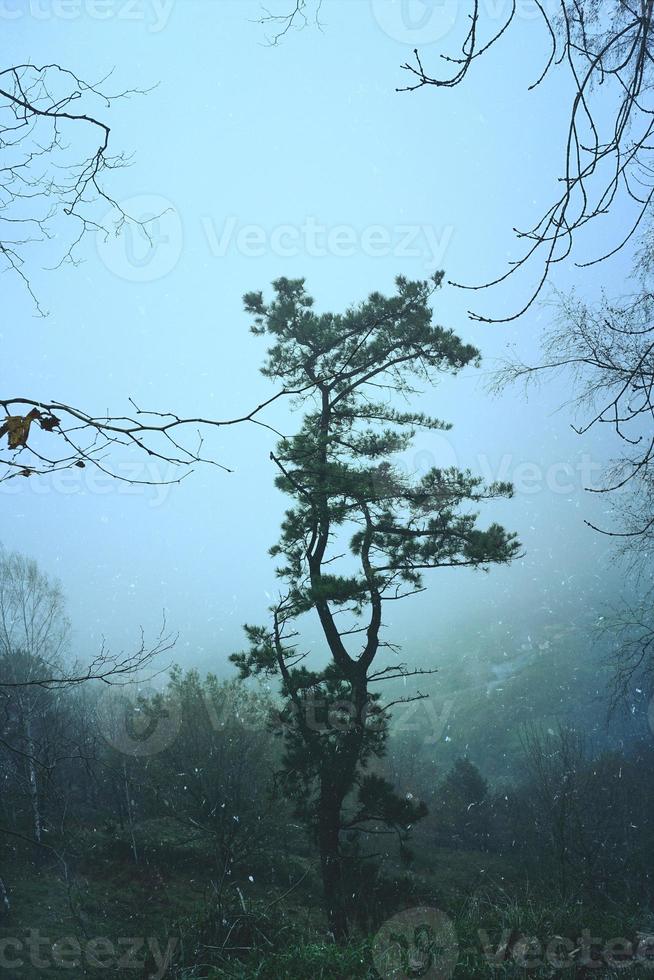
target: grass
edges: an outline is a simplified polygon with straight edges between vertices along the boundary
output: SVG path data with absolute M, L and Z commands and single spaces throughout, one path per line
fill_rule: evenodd
M 271 980 L 352 980 L 377 980 L 378 975 L 372 967 L 369 942 L 359 942 L 342 949 L 333 944 L 308 942 L 292 946 L 285 951 L 268 955 L 264 954 L 245 963 L 238 963 L 212 970 L 207 976 L 212 980 Z
M 78 857 L 67 880 L 56 861 L 35 865 L 32 854 L 21 844 L 4 859 L 2 874 L 11 891 L 12 911 L 0 920 L 0 952 L 8 939 L 26 942 L 30 932 L 51 941 L 40 948 L 44 966 L 37 966 L 29 950 L 20 966 L 0 962 L 0 974 L 10 980 L 145 977 L 144 965 L 136 969 L 117 962 L 127 952 L 120 937 L 149 937 L 157 955 L 174 936 L 177 944 L 174 968 L 166 975 L 185 980 L 370 980 L 378 978 L 372 960 L 375 924 L 343 949 L 328 941 L 317 897 L 318 882 L 314 867 L 297 854 L 285 868 L 257 869 L 252 883 L 246 874 L 225 891 L 220 905 L 210 883 L 216 876 L 208 854 L 175 840 L 170 828 L 155 824 L 141 828 L 139 839 L 140 862 L 136 865 L 125 843 L 89 829 L 77 842 Z M 618 935 L 631 940 L 654 929 L 654 916 L 645 909 L 619 907 L 604 901 L 562 903 L 554 893 L 530 890 L 514 864 L 497 856 L 420 846 L 421 873 L 409 872 L 410 885 L 399 905 L 423 905 L 444 910 L 453 921 L 458 942 L 458 961 L 452 980 L 596 977 L 605 980 L 654 976 L 654 961 L 640 967 L 612 967 L 605 962 L 584 971 L 578 966 L 557 967 L 550 961 L 538 966 L 524 942 L 533 936 L 545 947 L 557 937 L 567 937 L 575 950 L 585 930 L 605 944 Z M 52 941 L 75 936 L 81 954 L 58 965 L 52 951 Z M 94 936 L 113 943 L 113 960 L 103 967 L 94 960 Z M 383 868 L 388 880 L 399 874 L 400 867 L 389 860 Z M 159 969 L 150 949 L 149 971 L 156 976 Z M 503 942 L 506 948 L 493 963 L 489 961 Z M 289 879 L 301 883 L 287 895 Z M 146 949 L 142 946 L 137 957 L 142 963 Z

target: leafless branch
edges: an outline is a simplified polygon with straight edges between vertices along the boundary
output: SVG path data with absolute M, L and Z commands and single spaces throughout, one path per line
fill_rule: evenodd
M 214 465 L 226 472 L 232 472 L 228 467 L 204 455 L 202 430 L 249 423 L 280 433 L 258 417 L 263 410 L 284 396 L 298 393 L 283 390 L 242 415 L 231 419 L 219 420 L 200 417 L 182 417 L 174 413 L 140 409 L 131 398 L 134 413 L 121 416 L 93 415 L 84 410 L 60 401 L 42 401 L 19 396 L 0 399 L 0 406 L 5 412 L 4 424 L 0 425 L 0 439 L 7 438 L 6 450 L 0 453 L 0 483 L 18 477 L 27 478 L 90 465 L 116 480 L 132 484 L 155 485 L 180 483 L 192 470 L 194 464 L 205 463 Z M 112 456 L 118 450 L 138 450 L 144 457 L 170 469 L 185 471 L 170 478 L 139 478 L 121 475 Z
M 307 27 L 309 23 L 309 17 L 307 11 L 310 5 L 314 7 L 313 22 L 318 29 L 322 30 L 322 24 L 320 18 L 322 0 L 295 0 L 294 5 L 284 13 L 274 13 L 266 7 L 262 7 L 262 15 L 257 23 L 272 28 L 274 32 L 267 37 L 268 46 L 277 46 L 288 33 L 294 30 L 301 30 Z
M 507 322 L 518 318 L 536 301 L 555 266 L 571 254 L 577 233 L 616 207 L 627 216 L 624 233 L 608 251 L 576 264 L 583 266 L 594 264 L 620 250 L 636 234 L 649 214 L 654 193 L 654 162 L 651 154 L 654 129 L 654 106 L 651 102 L 653 54 L 653 0 L 613 0 L 608 6 L 596 0 L 559 0 L 557 16 L 553 16 L 536 0 L 547 42 L 543 69 L 529 88 L 536 88 L 553 70 L 567 70 L 572 85 L 560 183 L 562 190 L 534 225 L 525 229 L 514 229 L 519 241 L 527 243 L 523 254 L 495 279 L 479 285 L 455 285 L 476 291 L 501 284 L 521 270 L 536 265 L 535 284 L 518 310 L 501 317 L 491 317 L 470 310 L 471 318 L 484 322 Z M 435 75 L 426 68 L 417 49 L 413 61 L 402 66 L 412 79 L 400 92 L 426 87 L 451 88 L 461 83 L 480 57 L 509 34 L 517 19 L 515 2 L 501 27 L 486 32 L 480 0 L 471 0 L 468 28 L 458 55 L 440 55 L 452 70 L 448 76 Z
M 90 83 L 55 62 L 39 66 L 26 63 L 0 70 L 0 145 L 3 161 L 0 171 L 0 271 L 7 271 L 19 278 L 41 316 L 45 313 L 35 292 L 27 265 L 27 254 L 33 250 L 54 268 L 67 263 L 78 264 L 80 244 L 88 232 L 118 233 L 127 223 L 137 225 L 148 236 L 147 224 L 132 218 L 106 189 L 104 178 L 111 171 L 127 166 L 130 160 L 124 153 L 110 154 L 110 127 L 100 114 L 118 101 L 144 92 L 136 89 L 109 93 L 105 87 L 107 78 Z

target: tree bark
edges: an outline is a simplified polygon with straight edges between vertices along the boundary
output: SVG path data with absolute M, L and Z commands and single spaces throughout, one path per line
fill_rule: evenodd
M 10 902 L 6 888 L 2 878 L 0 878 L 0 914 L 9 912 L 11 907 Z
M 28 765 L 28 775 L 29 791 L 32 813 L 34 836 L 35 840 L 40 844 L 42 839 L 42 822 L 39 797 L 38 781 L 35 760 L 35 750 L 32 729 L 31 717 L 28 713 L 25 723 L 25 728 L 27 745 Z
M 345 942 L 349 936 L 348 919 L 342 873 L 342 858 L 340 846 L 340 835 L 343 804 L 348 793 L 353 787 L 357 766 L 360 761 L 365 731 L 365 710 L 367 703 L 367 682 L 364 670 L 352 685 L 352 697 L 356 712 L 352 728 L 345 732 L 340 754 L 331 763 L 331 772 L 329 763 L 321 778 L 321 790 L 318 808 L 318 832 L 324 899 L 330 929 L 337 943 Z
M 134 830 L 133 812 L 132 807 L 131 788 L 126 763 L 123 763 L 124 789 L 129 829 L 132 847 L 132 852 L 135 864 L 139 864 L 138 852 Z
M 336 942 L 340 944 L 347 940 L 349 933 L 343 888 L 340 846 L 340 821 L 341 801 L 321 796 L 318 817 L 318 832 L 323 892 L 329 928 Z

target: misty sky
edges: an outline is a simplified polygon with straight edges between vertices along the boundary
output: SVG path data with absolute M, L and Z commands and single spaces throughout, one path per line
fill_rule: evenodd
M 304 277 L 319 310 L 341 310 L 374 290 L 391 291 L 395 274 L 423 279 L 440 267 L 454 280 L 475 283 L 497 276 L 520 253 L 511 230 L 540 218 L 560 172 L 563 123 L 556 111 L 571 98 L 566 75 L 554 75 L 531 94 L 526 89 L 540 73 L 548 52 L 544 27 L 522 11 L 510 41 L 491 50 L 459 88 L 397 94 L 407 79 L 400 67 L 416 44 L 435 71 L 446 68 L 437 56 L 462 29 L 456 5 L 400 2 L 323 0 L 321 31 L 312 26 L 269 47 L 258 3 L 211 0 L 71 2 L 0 0 L 0 21 L 11 63 L 56 61 L 92 82 L 113 71 L 105 90 L 146 89 L 101 111 L 112 126 L 112 149 L 134 154 L 130 168 L 110 174 L 110 191 L 138 218 L 168 210 L 153 227 L 153 247 L 133 229 L 108 244 L 88 238 L 80 267 L 33 272 L 33 285 L 50 316 L 40 319 L 16 278 L 4 277 L 3 355 L 9 395 L 66 401 L 97 413 L 126 411 L 130 395 L 142 407 L 221 419 L 241 414 L 274 392 L 258 372 L 266 342 L 250 336 L 241 296 L 281 276 Z M 275 540 L 285 500 L 273 487 L 272 434 L 252 425 L 208 433 L 205 450 L 235 472 L 204 466 L 173 488 L 131 488 L 85 471 L 2 484 L 3 544 L 31 555 L 63 583 L 74 628 L 74 648 L 82 657 L 94 651 L 103 633 L 114 648 L 132 645 L 141 624 L 152 636 L 165 608 L 169 626 L 180 633 L 175 659 L 221 670 L 229 653 L 240 647 L 242 622 L 262 622 L 276 584 L 267 549 Z M 421 433 L 406 461 L 410 470 L 458 462 L 492 479 L 514 479 L 516 498 L 498 503 L 488 515 L 520 533 L 526 558 L 487 576 L 449 569 L 431 574 L 428 592 L 393 609 L 396 638 L 423 648 L 474 612 L 496 619 L 519 604 L 556 606 L 563 592 L 587 603 L 606 593 L 610 542 L 584 527 L 583 518 L 602 519 L 607 501 L 582 492 L 584 476 L 616 450 L 608 431 L 581 439 L 570 430 L 569 385 L 559 380 L 525 397 L 513 389 L 496 398 L 485 393 L 483 374 L 509 347 L 533 359 L 552 308 L 540 305 L 516 323 L 480 326 L 465 315 L 472 301 L 486 313 L 510 312 L 527 295 L 530 280 L 516 280 L 488 295 L 445 287 L 435 299 L 435 318 L 481 348 L 485 365 L 424 394 L 417 407 L 454 423 L 451 433 Z M 619 289 L 628 267 L 628 255 L 587 271 L 562 263 L 555 283 L 592 299 L 604 287 Z M 174 474 L 127 456 L 118 460 L 124 474 L 162 480 Z M 578 258 L 592 257 L 611 231 L 609 221 L 579 243 Z M 300 423 L 281 407 L 269 418 L 288 432 Z M 490 26 L 508 6 L 498 2 L 485 7 Z M 273 10 L 284 10 L 291 2 L 269 0 Z

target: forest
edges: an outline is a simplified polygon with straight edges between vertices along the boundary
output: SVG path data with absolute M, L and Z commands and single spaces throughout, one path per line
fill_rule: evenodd
M 654 6 L 644 0 L 271 0 L 0 0 L 11 56 L 0 70 L 0 259 L 5 276 L 4 387 L 0 398 L 0 813 L 0 975 L 11 980 L 49 977 L 304 980 L 650 977 L 654 969 L 654 627 L 653 605 L 654 477 L 653 174 Z

